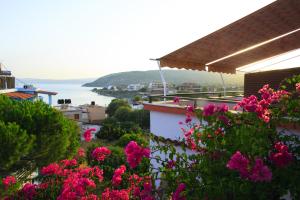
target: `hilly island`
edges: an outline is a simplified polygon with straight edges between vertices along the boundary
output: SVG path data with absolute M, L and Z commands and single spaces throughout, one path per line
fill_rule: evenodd
M 119 87 L 126 87 L 130 84 L 142 84 L 147 85 L 153 81 L 161 82 L 160 74 L 158 70 L 150 70 L 148 71 L 134 71 L 115 73 L 104 76 L 99 78 L 94 81 L 89 83 L 86 83 L 82 86 L 89 87 L 107 87 L 113 85 Z M 163 70 L 163 74 L 165 78 L 167 83 L 171 83 L 177 85 L 185 83 L 194 83 L 205 86 L 210 85 L 221 85 L 222 81 L 219 73 L 215 73 L 202 71 L 182 70 Z M 226 85 L 234 85 L 239 86 L 243 85 L 243 75 L 239 74 L 222 74 Z

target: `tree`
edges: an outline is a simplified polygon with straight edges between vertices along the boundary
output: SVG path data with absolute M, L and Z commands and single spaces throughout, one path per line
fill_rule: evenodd
M 6 170 L 8 173 L 12 171 L 17 171 L 25 167 L 28 171 L 33 170 L 37 167 L 43 166 L 63 158 L 74 155 L 79 145 L 79 129 L 76 123 L 64 117 L 62 113 L 41 101 L 32 102 L 28 101 L 18 101 L 12 100 L 5 96 L 0 95 L 0 122 L 1 120 L 0 139 L 1 149 L 6 149 L 7 153 L 7 157 L 11 157 L 4 166 L 12 166 Z M 19 152 L 21 147 L 24 147 L 23 152 Z M 17 144 L 16 148 L 11 144 Z M 9 139 L 10 142 L 5 142 Z
M 115 113 L 118 108 L 124 106 L 122 107 L 126 107 L 130 108 L 130 106 L 128 102 L 126 101 L 128 100 L 119 99 L 116 99 L 112 100 L 110 104 L 108 106 L 106 110 L 106 114 L 107 113 L 109 117 L 112 117 Z
M 119 107 L 116 111 L 114 115 L 114 116 L 117 120 L 122 122 L 127 121 L 131 121 L 131 116 L 132 110 L 131 108 L 126 106 L 121 106 L 123 107 Z

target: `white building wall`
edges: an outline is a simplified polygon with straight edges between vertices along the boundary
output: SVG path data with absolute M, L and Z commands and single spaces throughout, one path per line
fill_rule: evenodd
M 181 127 L 186 128 L 188 128 L 187 127 L 183 125 L 179 125 L 179 122 L 183 122 L 184 125 L 185 123 L 185 115 L 159 112 L 155 111 L 150 111 L 150 129 L 151 133 L 155 134 L 155 135 L 164 137 L 165 138 L 169 138 L 174 140 L 179 138 L 179 137 L 183 135 L 181 128 Z M 199 123 L 199 121 L 196 117 L 192 117 L 192 123 Z

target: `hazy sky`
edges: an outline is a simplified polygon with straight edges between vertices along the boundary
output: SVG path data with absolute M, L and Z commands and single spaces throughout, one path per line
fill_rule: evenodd
M 272 0 L 0 0 L 0 61 L 11 70 L 18 77 L 46 78 L 55 79 L 98 77 L 110 73 L 122 71 L 158 69 L 156 63 L 148 59 L 160 57 L 178 48 L 204 36 L 256 10 L 274 1 Z

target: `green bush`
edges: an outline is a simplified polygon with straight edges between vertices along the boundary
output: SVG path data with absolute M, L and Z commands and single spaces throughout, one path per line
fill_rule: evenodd
M 26 131 L 21 129 L 16 123 L 12 123 L 8 122 L 6 125 L 3 121 L 0 121 L 0 132 L 1 136 L 0 145 L 1 146 L 0 151 L 0 169 L 9 169 L 12 165 L 18 161 L 23 157 L 26 156 L 33 147 L 33 143 L 35 140 L 35 136 L 33 135 L 28 135 Z
M 122 107 L 126 107 L 131 108 L 127 100 L 119 99 L 113 99 L 109 105 L 108 106 L 106 110 L 106 112 L 110 118 L 111 117 L 114 116 L 114 115 L 118 108 Z
M 131 141 L 136 141 L 139 145 L 146 146 L 148 145 L 148 141 L 146 141 L 146 139 L 140 134 L 126 134 L 124 135 L 118 140 L 117 145 L 122 146 L 120 147 L 124 147 Z
M 1 149 L 6 149 L 7 153 L 7 156 L 19 154 L 20 149 L 12 147 L 10 143 L 4 141 L 7 139 L 6 130 L 10 130 L 19 131 L 19 135 L 9 135 L 11 141 L 17 140 L 19 138 L 21 139 L 20 143 L 27 143 L 29 144 L 33 142 L 32 148 L 28 147 L 24 148 L 24 152 L 20 155 L 18 159 L 13 159 L 5 165 L 10 166 L 14 165 L 17 166 L 17 170 L 23 168 L 32 170 L 37 167 L 44 166 L 52 162 L 71 156 L 75 154 L 79 145 L 79 129 L 76 123 L 64 117 L 62 113 L 41 101 L 32 102 L 28 101 L 18 101 L 12 100 L 3 95 L 0 95 L 0 121 L 2 121 L 2 128 L 0 133 L 1 137 L 0 136 Z M 3 126 L 9 126 L 6 128 Z
M 114 116 L 118 121 L 122 122 L 127 121 L 131 121 L 131 115 L 132 109 L 129 107 L 126 106 L 122 106 L 118 108 L 114 114 Z

